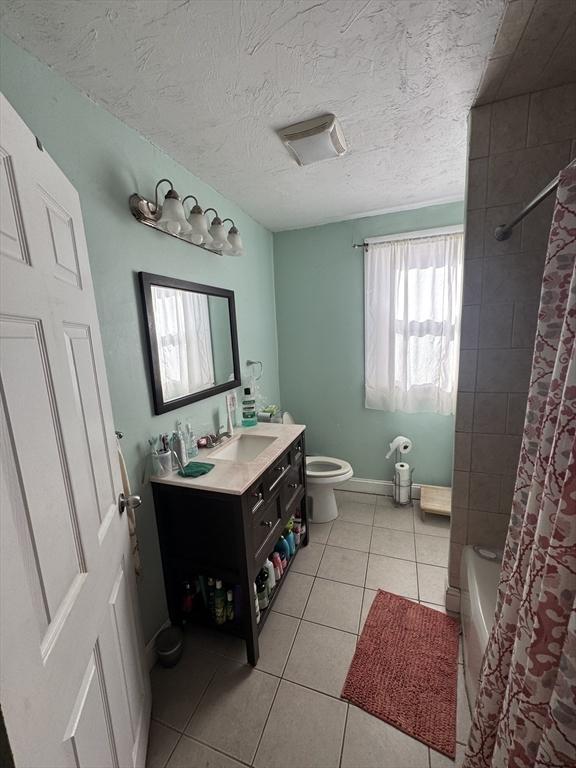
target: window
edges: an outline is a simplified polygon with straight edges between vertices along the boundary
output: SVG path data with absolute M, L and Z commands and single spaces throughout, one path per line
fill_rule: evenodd
M 366 241 L 365 266 L 365 403 L 367 408 L 413 413 L 424 412 L 451 414 L 455 412 L 459 342 L 460 311 L 462 294 L 463 240 L 461 228 L 452 227 L 440 230 L 434 230 Z

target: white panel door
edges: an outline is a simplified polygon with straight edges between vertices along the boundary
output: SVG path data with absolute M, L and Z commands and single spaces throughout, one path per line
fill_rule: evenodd
M 126 516 L 117 511 L 121 484 L 108 388 L 78 193 L 0 93 L 0 424 L 2 445 L 0 487 L 0 694 L 7 732 L 18 768 L 130 768 L 144 765 L 150 712 L 150 691 L 138 614 Z

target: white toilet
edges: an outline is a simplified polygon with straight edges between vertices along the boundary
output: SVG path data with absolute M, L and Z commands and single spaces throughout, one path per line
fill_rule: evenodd
M 334 492 L 334 488 L 353 477 L 353 469 L 349 463 L 340 459 L 323 456 L 306 456 L 306 471 L 308 494 L 312 499 L 312 523 L 324 523 L 332 521 L 338 517 L 338 511 Z M 295 423 L 293 417 L 286 411 L 283 416 L 283 423 L 291 424 Z

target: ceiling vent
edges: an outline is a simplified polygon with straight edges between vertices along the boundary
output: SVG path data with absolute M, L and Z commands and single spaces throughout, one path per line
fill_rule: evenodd
M 278 131 L 280 138 L 293 154 L 299 165 L 306 165 L 345 154 L 347 150 L 346 142 L 340 125 L 333 114 L 328 114 L 289 126 Z

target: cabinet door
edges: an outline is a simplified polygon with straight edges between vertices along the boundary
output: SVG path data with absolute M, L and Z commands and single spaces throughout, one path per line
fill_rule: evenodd
M 258 569 L 272 550 L 282 531 L 282 510 L 281 495 L 277 494 L 272 500 L 265 504 L 253 515 L 252 522 L 252 537 L 254 560 Z
M 282 501 L 284 510 L 287 514 L 290 511 L 296 500 L 301 495 L 304 490 L 304 477 L 303 462 L 300 462 L 290 467 L 283 484 L 282 489 Z

